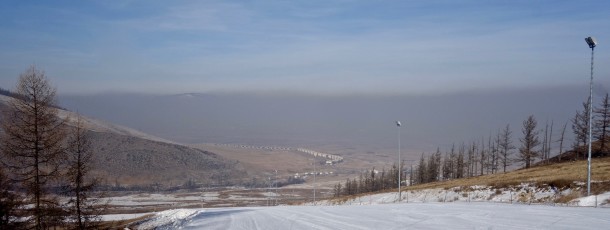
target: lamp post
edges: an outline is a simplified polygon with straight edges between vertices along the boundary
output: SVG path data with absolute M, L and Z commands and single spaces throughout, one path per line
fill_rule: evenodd
M 589 107 L 589 119 L 588 142 L 588 164 L 587 187 L 587 195 L 590 196 L 591 169 L 591 160 L 592 138 L 592 102 L 593 104 L 592 99 L 593 77 L 594 57 L 594 49 L 597 44 L 595 38 L 591 37 L 586 37 L 585 40 L 591 49 L 591 63 L 590 80 L 590 84 Z
M 316 169 L 316 165 L 315 154 L 313 159 L 314 171 L 314 176 L 313 193 L 313 205 L 316 206 L 316 173 L 317 175 Z
M 400 127 L 401 127 L 401 123 L 400 121 L 396 121 L 396 124 L 398 128 L 398 202 L 400 202 L 402 197 L 401 196 L 401 176 L 402 172 L 401 163 L 401 152 L 400 150 L 401 146 L 400 142 L 401 138 Z
M 271 189 L 272 187 L 271 178 L 269 175 L 268 179 L 269 185 L 267 197 L 267 206 L 270 206 L 270 202 L 271 204 L 270 200 L 271 198 L 269 197 L 272 190 Z
M 274 186 L 275 193 L 274 196 L 275 199 L 274 204 L 276 207 L 278 204 L 278 191 L 277 180 L 278 170 L 276 169 L 275 171 Z

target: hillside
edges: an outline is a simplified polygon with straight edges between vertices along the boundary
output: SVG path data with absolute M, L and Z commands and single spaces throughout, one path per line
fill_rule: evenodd
M 522 169 L 509 172 L 475 177 L 430 183 L 407 187 L 407 189 L 413 190 L 433 188 L 453 188 L 451 187 L 482 185 L 502 187 L 524 183 L 531 183 L 561 186 L 572 186 L 570 185 L 581 186 L 587 179 L 587 160 L 581 160 L 579 161 L 574 161 L 537 166 L 527 169 Z M 606 191 L 610 191 L 610 157 L 592 159 L 592 190 L 594 194 Z
M 118 183 L 124 185 L 146 185 L 157 183 L 166 187 L 182 185 L 190 181 L 200 184 L 215 185 L 226 185 L 231 183 L 230 179 L 240 176 L 239 162 L 225 159 L 211 152 L 196 149 L 176 144 L 148 140 L 137 137 L 123 135 L 107 132 L 95 132 L 89 131 L 95 155 L 97 173 L 107 179 L 105 184 L 113 184 Z
M 228 160 L 211 152 L 193 148 L 182 145 L 132 129 L 85 117 L 83 117 L 83 122 L 91 141 L 95 162 L 94 173 L 102 177 L 102 184 L 115 186 L 120 185 L 125 187 L 134 186 L 148 186 L 154 183 L 158 186 L 166 187 L 181 185 L 188 181 L 197 183 L 214 184 L 230 184 L 229 178 L 243 173 L 239 168 L 239 163 L 234 160 Z M 68 119 L 67 125 L 73 125 L 78 114 L 64 110 L 59 110 L 59 117 Z M 0 94 L 0 110 L 3 111 L 7 108 L 6 104 L 11 98 Z

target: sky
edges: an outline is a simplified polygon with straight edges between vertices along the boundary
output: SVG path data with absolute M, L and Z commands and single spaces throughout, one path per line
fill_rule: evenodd
M 610 1 L 451 1 L 351 1 L 347 0 L 299 1 L 20 1 L 7 0 L 0 5 L 0 88 L 13 88 L 20 73 L 33 64 L 44 70 L 61 94 L 86 94 L 112 92 L 160 93 L 213 92 L 298 92 L 314 94 L 443 94 L 463 91 L 574 85 L 588 85 L 591 52 L 583 38 L 594 35 L 600 44 L 596 49 L 596 80 L 605 82 L 610 72 L 604 63 L 610 63 Z

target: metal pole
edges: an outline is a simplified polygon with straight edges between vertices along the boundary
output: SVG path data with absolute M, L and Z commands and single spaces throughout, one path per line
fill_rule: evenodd
M 401 176 L 402 172 L 401 163 L 401 138 L 400 125 L 398 125 L 398 202 L 400 202 L 402 197 L 401 196 Z
M 316 173 L 317 175 L 316 170 L 316 166 L 315 155 L 313 159 L 314 169 L 314 177 L 313 194 L 313 204 L 315 207 L 316 203 Z
M 593 101 L 592 100 L 593 82 L 593 78 L 594 56 L 594 47 L 595 46 L 591 47 L 592 52 L 591 55 L 591 67 L 590 82 L 590 86 L 589 107 L 589 118 L 588 149 L 588 166 L 587 187 L 587 196 L 590 196 L 590 192 L 591 172 L 591 161 L 592 139 L 592 105 Z
M 277 179 L 277 174 L 278 172 L 276 168 L 275 172 L 274 185 L 275 192 L 274 196 L 275 200 L 274 202 L 277 207 L 278 204 L 278 196 L 277 198 L 278 194 Z

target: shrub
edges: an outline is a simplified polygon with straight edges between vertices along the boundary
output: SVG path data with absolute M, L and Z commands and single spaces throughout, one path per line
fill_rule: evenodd
M 559 189 L 572 188 L 573 182 L 573 181 L 565 179 L 556 179 L 549 182 L 548 181 L 548 186 L 557 188 Z

